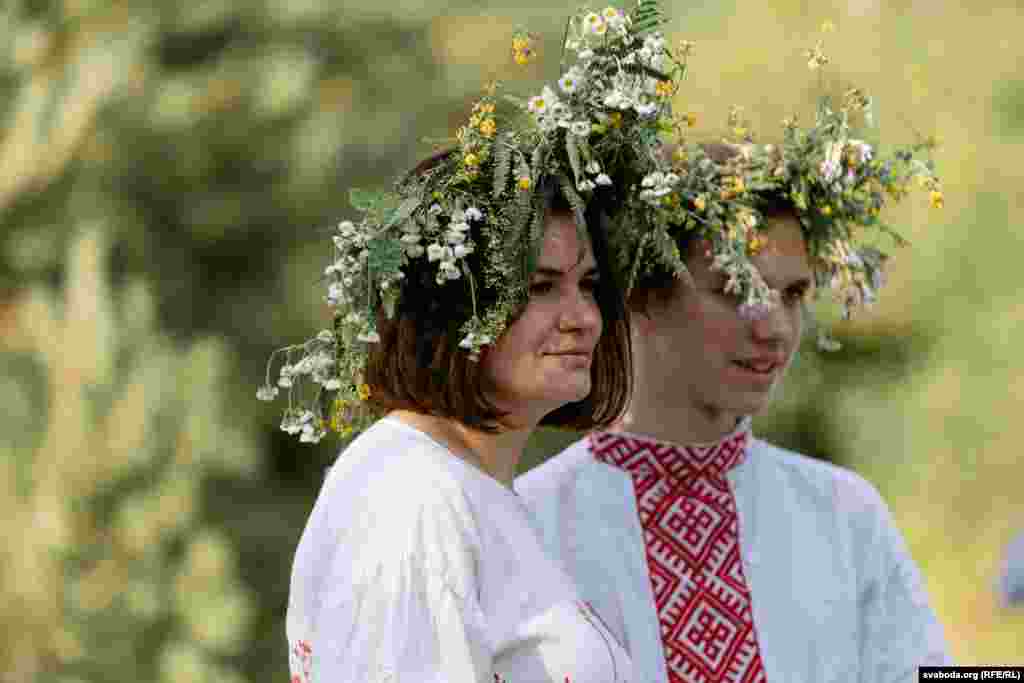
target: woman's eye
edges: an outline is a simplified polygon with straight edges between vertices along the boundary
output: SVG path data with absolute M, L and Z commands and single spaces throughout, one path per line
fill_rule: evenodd
M 549 281 L 542 281 L 531 284 L 528 291 L 531 296 L 539 296 L 550 292 L 554 285 Z
M 588 278 L 581 283 L 581 287 L 586 291 L 591 292 L 595 292 L 599 287 L 600 283 L 598 279 L 594 278 Z

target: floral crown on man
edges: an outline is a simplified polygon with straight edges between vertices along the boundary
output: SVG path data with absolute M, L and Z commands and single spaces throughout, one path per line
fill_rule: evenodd
M 435 269 L 438 296 L 465 298 L 472 312 L 461 328 L 459 345 L 473 360 L 500 336 L 527 299 L 528 280 L 537 260 L 552 185 L 556 187 L 572 208 L 581 235 L 586 229 L 586 207 L 596 193 L 612 192 L 617 204 L 612 229 L 643 232 L 656 249 L 670 249 L 668 233 L 657 229 L 663 222 L 651 209 L 666 206 L 665 189 L 679 181 L 661 151 L 666 136 L 687 126 L 687 117 L 673 117 L 671 101 L 685 73 L 689 44 L 670 50 L 658 28 L 664 21 L 656 0 L 640 0 L 629 12 L 611 6 L 600 11 L 583 11 L 568 20 L 560 78 L 527 100 L 499 94 L 497 85 L 490 85 L 474 107 L 468 123 L 457 131 L 455 150 L 438 156 L 429 167 L 402 177 L 390 192 L 351 191 L 350 202 L 362 217 L 341 222 L 333 236 L 333 257 L 326 269 L 328 303 L 334 308 L 334 326 L 304 343 L 282 349 L 272 355 L 258 398 L 271 401 L 285 388 L 290 398 L 281 428 L 307 442 L 318 442 L 330 428 L 346 435 L 365 426 L 370 417 L 361 409 L 370 393 L 363 379 L 370 345 L 378 342 L 377 312 L 393 317 L 409 263 L 422 258 Z M 519 31 L 512 40 L 512 58 L 523 65 L 536 57 L 532 35 Z M 465 260 L 473 253 L 483 261 L 483 282 L 479 282 Z M 497 301 L 485 308 L 479 297 L 482 285 L 497 293 Z M 284 356 L 276 383 L 269 377 L 275 359 Z M 626 249 L 619 260 L 633 257 Z
M 665 223 L 677 239 L 687 231 L 708 241 L 714 269 L 727 273 L 726 291 L 738 297 L 741 314 L 758 317 L 778 302 L 779 294 L 768 287 L 750 259 L 766 244 L 765 223 L 759 209 L 768 198 L 784 201 L 793 207 L 801 224 L 815 276 L 815 295 L 831 292 L 847 320 L 857 308 L 873 303 L 884 280 L 883 265 L 888 256 L 872 238 L 885 234 L 901 247 L 907 242 L 883 220 L 883 209 L 906 196 L 915 183 L 928 192 L 931 206 L 940 209 L 945 201 L 930 153 L 936 142 L 928 137 L 884 155 L 854 133 L 856 122 L 874 128 L 872 99 L 858 88 L 848 88 L 839 100 L 824 94 L 819 99 L 812 127 L 800 128 L 795 117 L 784 120 L 782 144 L 756 144 L 737 106 L 729 114 L 730 135 L 724 146 L 732 152 L 728 159 L 710 160 L 705 152 L 709 145 L 680 145 L 673 148 L 673 181 L 662 188 L 661 228 L 652 234 L 626 230 L 615 231 L 611 238 L 632 242 L 623 249 L 637 252 L 627 286 L 632 288 L 638 274 L 661 269 L 679 271 L 679 256 L 665 240 Z M 829 63 L 820 41 L 806 53 L 809 68 L 815 72 Z M 840 345 L 823 329 L 819 329 L 818 344 L 824 350 L 837 350 Z M 728 212 L 722 202 L 736 197 L 741 207 Z M 834 30 L 827 21 L 822 31 Z

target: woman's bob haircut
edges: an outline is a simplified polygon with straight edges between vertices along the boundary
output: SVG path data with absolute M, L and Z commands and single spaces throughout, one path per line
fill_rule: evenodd
M 382 411 L 403 409 L 457 420 L 468 426 L 488 432 L 500 431 L 503 414 L 484 392 L 483 361 L 471 361 L 467 351 L 459 347 L 461 325 L 472 316 L 469 297 L 456 290 L 466 284 L 460 280 L 437 286 L 434 270 L 424 259 L 411 259 L 401 284 L 401 293 L 393 320 L 378 312 L 378 330 L 380 342 L 371 346 L 366 369 L 366 381 L 370 388 L 370 404 Z M 616 204 L 610 193 L 595 196 L 588 205 L 585 217 L 591 244 L 600 275 L 596 297 L 604 322 L 591 367 L 591 392 L 585 399 L 564 405 L 542 418 L 541 425 L 582 431 L 610 426 L 624 411 L 633 385 L 628 313 L 611 267 L 605 230 L 607 211 Z M 484 284 L 484 248 L 478 248 L 465 259 L 477 284 L 478 307 L 493 306 L 498 294 Z M 547 213 L 564 211 L 573 214 L 569 204 L 554 184 L 545 188 Z M 446 150 L 423 161 L 411 173 L 422 173 L 452 152 Z M 482 246 L 483 238 L 475 224 L 471 228 L 475 241 Z

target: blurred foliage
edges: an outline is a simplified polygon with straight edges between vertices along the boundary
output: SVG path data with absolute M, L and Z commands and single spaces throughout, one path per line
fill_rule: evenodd
M 236 550 L 226 534 L 203 518 L 202 485 L 213 474 L 253 478 L 260 465 L 249 427 L 232 424 L 222 402 L 232 363 L 223 343 L 203 340 L 183 349 L 153 329 L 152 300 L 144 283 L 135 282 L 115 294 L 108 287 L 103 230 L 88 223 L 75 233 L 64 291 L 59 294 L 41 285 L 25 289 L 4 308 L 1 351 L 18 357 L 17 366 L 31 371 L 4 373 L 6 406 L 0 429 L 19 436 L 4 449 L 0 524 L 6 540 L 0 565 L 0 640 L 0 678 L 10 682 L 75 680 L 70 675 L 91 681 L 243 681 L 229 659 L 243 650 L 255 605 L 248 588 L 239 582 Z
M 347 214 L 347 187 L 383 183 L 430 150 L 420 139 L 450 137 L 485 80 L 500 76 L 527 91 L 554 74 L 561 21 L 576 4 L 498 1 L 215 0 L 207 2 L 21 0 L 0 7 L 0 383 L 5 540 L 0 576 L 0 668 L 7 680 L 72 681 L 287 680 L 283 622 L 292 552 L 337 443 L 303 448 L 276 430 L 276 407 L 256 403 L 254 393 L 271 349 L 309 336 L 328 319 L 318 281 L 325 231 Z M 890 283 L 874 313 L 840 327 L 846 349 L 833 357 L 803 350 L 772 411 L 757 422 L 759 433 L 787 447 L 853 467 L 882 489 L 921 566 L 959 662 L 1024 664 L 1024 613 L 1000 610 L 994 595 L 1002 547 L 1024 523 L 1019 408 L 1024 390 L 1024 315 L 1019 281 L 1021 190 L 1021 10 L 1010 4 L 854 0 L 735 2 L 670 5 L 669 38 L 697 41 L 692 73 L 676 104 L 697 118 L 697 134 L 717 135 L 732 104 L 743 105 L 755 130 L 777 135 L 780 119 L 810 105 L 816 89 L 802 55 L 825 18 L 838 26 L 827 45 L 837 70 L 832 88 L 851 80 L 876 95 L 883 142 L 905 141 L 916 130 L 943 138 L 937 160 L 946 185 L 946 211 L 939 215 L 911 202 L 890 217 L 913 242 L 894 259 Z M 518 24 L 538 32 L 542 58 L 524 71 L 511 72 L 506 40 Z M 544 430 L 531 440 L 525 468 L 579 435 Z

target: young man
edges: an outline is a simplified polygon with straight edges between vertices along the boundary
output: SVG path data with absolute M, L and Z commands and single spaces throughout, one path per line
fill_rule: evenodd
M 805 233 L 791 204 L 781 201 L 764 212 L 763 246 L 750 258 L 767 284 L 781 296 L 763 316 L 742 315 L 722 269 L 712 269 L 710 243 L 699 238 L 680 245 L 692 282 L 666 276 L 639 281 L 631 297 L 635 395 L 620 430 L 593 433 L 515 481 L 515 486 L 539 522 L 547 549 L 562 562 L 598 613 L 605 615 L 637 664 L 637 680 L 677 683 L 684 681 L 863 682 L 917 681 L 917 666 L 949 663 L 942 630 L 928 604 L 920 574 L 875 487 L 854 473 L 771 445 L 752 436 L 749 419 L 764 409 L 798 347 L 804 318 L 804 297 L 812 285 L 813 271 Z

